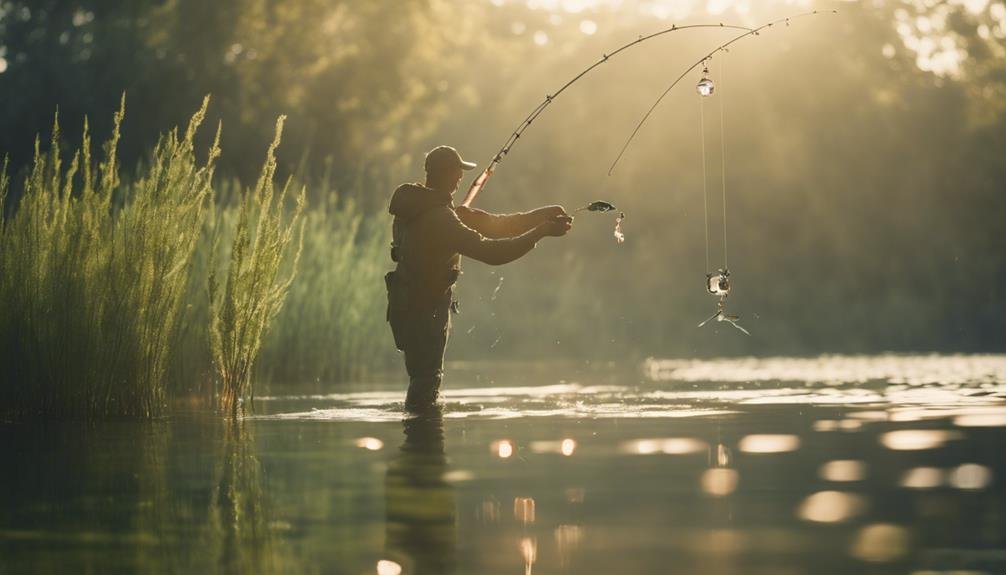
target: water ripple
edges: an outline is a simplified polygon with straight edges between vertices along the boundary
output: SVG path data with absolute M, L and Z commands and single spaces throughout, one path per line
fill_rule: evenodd
M 534 386 L 469 387 L 443 390 L 445 418 L 511 419 L 548 417 L 569 418 L 682 418 L 729 415 L 757 406 L 794 405 L 846 406 L 875 416 L 873 420 L 910 421 L 951 417 L 962 426 L 995 427 L 1006 423 L 1006 356 L 827 356 L 816 358 L 752 358 L 705 360 L 647 360 L 643 367 L 650 381 L 628 385 L 598 385 L 561 381 L 555 384 Z M 256 419 L 351 421 L 396 421 L 402 418 L 404 389 L 261 398 L 272 413 L 252 416 Z M 286 411 L 287 404 L 296 404 L 299 410 Z

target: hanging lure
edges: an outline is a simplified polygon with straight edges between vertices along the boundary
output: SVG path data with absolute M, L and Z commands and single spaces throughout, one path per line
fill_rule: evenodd
M 730 290 L 729 273 L 728 269 L 719 269 L 717 273 L 706 273 L 706 286 L 707 292 L 713 295 L 725 297 L 729 294 Z
M 726 313 L 726 300 L 730 292 L 731 287 L 729 278 L 730 274 L 729 270 L 722 268 L 715 273 L 707 273 L 706 278 L 706 290 L 710 294 L 718 297 L 716 313 L 698 324 L 698 327 L 702 327 L 709 322 L 715 319 L 718 323 L 724 321 L 729 323 L 747 335 L 752 335 L 748 331 L 737 323 L 740 318 L 736 315 L 730 315 Z
M 738 324 L 739 316 L 726 314 L 725 309 L 725 304 L 726 296 L 722 295 L 717 303 L 717 310 L 715 314 L 698 324 L 698 327 L 702 327 L 707 323 L 715 319 L 718 322 L 727 322 L 745 334 L 751 336 L 750 332 Z
M 620 215 L 616 218 L 614 231 L 613 235 L 616 241 L 616 243 L 620 244 L 624 242 L 625 238 L 624 234 L 621 229 L 621 224 L 625 217 L 624 212 L 620 212 Z
M 574 213 L 582 211 L 603 212 L 615 211 L 616 207 L 611 203 L 604 201 L 595 201 L 576 209 Z M 621 223 L 625 217 L 624 211 L 615 219 L 615 227 L 613 235 L 617 243 L 622 244 L 625 238 L 621 228 Z
M 585 211 L 602 212 L 613 211 L 617 208 L 609 202 L 601 201 L 595 201 L 576 209 L 574 212 Z
M 709 71 L 708 66 L 704 66 L 702 76 L 696 86 L 696 90 L 699 95 L 703 97 L 712 96 L 715 90 L 715 85 L 712 79 L 709 78 Z

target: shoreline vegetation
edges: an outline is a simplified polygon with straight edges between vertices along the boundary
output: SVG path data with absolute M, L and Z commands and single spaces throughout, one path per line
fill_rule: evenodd
M 20 184 L 13 184 L 5 163 L 0 186 L 0 318 L 0 360 L 7 366 L 0 380 L 0 414 L 11 417 L 47 415 L 60 417 L 159 416 L 166 412 L 169 396 L 211 395 L 220 410 L 235 416 L 259 379 L 307 380 L 360 376 L 383 359 L 367 352 L 380 337 L 381 323 L 374 320 L 381 293 L 369 288 L 383 271 L 376 253 L 386 245 L 387 230 L 368 219 L 351 201 L 341 202 L 333 191 L 317 209 L 306 210 L 306 186 L 290 177 L 276 185 L 276 149 L 280 144 L 284 118 L 280 116 L 259 177 L 253 189 L 214 177 L 222 127 L 218 124 L 213 142 L 203 151 L 194 144 L 209 104 L 208 96 L 182 132 L 175 128 L 164 134 L 131 179 L 121 179 L 117 154 L 125 108 L 124 95 L 100 159 L 93 158 L 87 120 L 79 147 L 66 154 L 57 112 L 47 150 L 36 140 L 34 162 Z M 18 186 L 17 205 L 7 205 L 12 186 Z

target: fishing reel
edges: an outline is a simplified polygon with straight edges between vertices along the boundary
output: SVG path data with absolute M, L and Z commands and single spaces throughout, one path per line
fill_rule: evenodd
M 725 269 L 719 269 L 717 273 L 706 273 L 706 288 L 708 293 L 717 296 L 728 296 L 730 289 L 729 270 Z

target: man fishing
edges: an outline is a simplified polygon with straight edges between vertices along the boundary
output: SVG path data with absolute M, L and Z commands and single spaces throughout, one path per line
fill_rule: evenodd
M 454 286 L 460 274 L 460 255 L 492 265 L 506 264 L 525 255 L 545 236 L 564 236 L 572 226 L 572 219 L 561 206 L 546 206 L 529 212 L 501 215 L 454 204 L 453 197 L 464 172 L 475 167 L 474 163 L 464 161 L 454 147 L 438 146 L 427 154 L 425 159 L 426 183 L 403 184 L 394 191 L 388 211 L 394 216 L 391 256 L 397 268 L 385 276 L 388 295 L 387 319 L 391 327 L 397 349 L 404 352 L 406 368 L 410 379 L 405 405 L 406 410 L 415 413 L 425 411 L 436 404 L 442 379 L 444 353 L 450 326 L 450 312 L 458 312 L 458 303 L 454 296 Z

